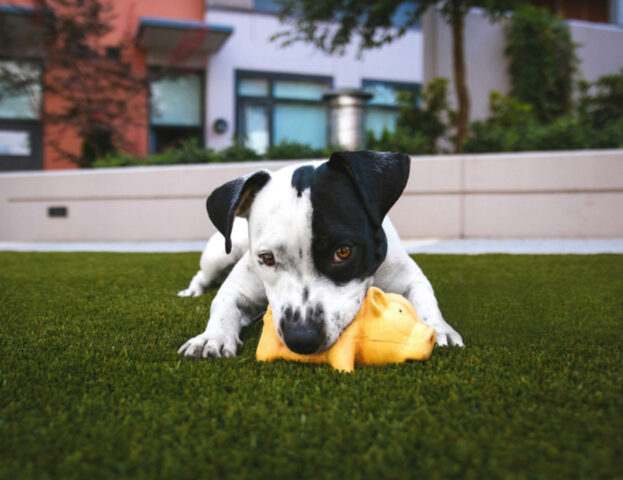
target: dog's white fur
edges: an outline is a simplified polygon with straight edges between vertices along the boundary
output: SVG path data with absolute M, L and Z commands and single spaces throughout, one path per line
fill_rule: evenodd
M 187 289 L 178 293 L 184 297 L 201 295 L 207 287 L 233 267 L 212 302 L 209 321 L 204 332 L 190 339 L 180 347 L 179 353 L 189 357 L 230 357 L 235 355 L 240 342 L 239 331 L 264 311 L 269 301 L 275 313 L 285 304 L 303 307 L 310 302 L 322 303 L 327 321 L 324 326 L 329 347 L 357 314 L 368 287 L 374 285 L 386 291 L 402 294 L 410 300 L 421 319 L 437 331 L 437 345 L 463 345 L 462 337 L 442 318 L 432 286 L 421 270 L 402 247 L 398 234 L 387 216 L 382 224 L 387 237 L 388 247 L 386 258 L 373 276 L 362 280 L 353 280 L 343 285 L 338 285 L 316 272 L 311 255 L 311 219 L 312 211 L 309 188 L 299 196 L 291 184 L 292 173 L 296 167 L 286 167 L 271 174 L 270 182 L 258 192 L 249 211 L 248 222 L 241 218 L 236 218 L 231 235 L 232 252 L 225 254 L 225 238 L 218 232 L 210 238 L 200 260 L 200 268 Z M 264 252 L 275 252 L 276 265 L 270 268 L 258 261 L 258 256 Z M 303 289 L 309 292 L 306 299 Z

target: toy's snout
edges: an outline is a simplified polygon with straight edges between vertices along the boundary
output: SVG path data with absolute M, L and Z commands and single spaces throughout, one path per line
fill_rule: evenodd
M 410 360 L 424 360 L 430 357 L 435 344 L 436 337 L 435 330 L 422 322 L 418 321 L 414 326 L 406 346 L 406 358 Z
M 323 325 L 324 325 L 324 317 L 322 305 L 318 305 L 314 308 L 309 308 L 304 318 L 300 310 L 287 307 L 284 311 L 281 320 L 281 329 L 283 336 L 283 341 L 290 350 L 296 353 L 303 354 L 311 354 L 317 352 L 324 343 L 325 337 Z

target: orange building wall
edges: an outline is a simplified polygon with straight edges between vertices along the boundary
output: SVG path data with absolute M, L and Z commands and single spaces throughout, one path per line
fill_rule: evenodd
M 185 20 L 204 21 L 204 0 L 109 0 L 115 12 L 113 23 L 114 30 L 102 40 L 102 47 L 112 46 L 117 47 L 122 46 L 122 59 L 131 62 L 135 75 L 144 76 L 147 71 L 147 52 L 136 45 L 135 41 L 141 17 L 152 17 L 177 20 Z M 70 129 L 51 126 L 43 123 L 43 169 L 64 169 L 77 168 L 73 162 L 50 145 L 53 138 L 65 149 L 79 156 L 81 150 L 82 140 Z M 147 114 L 148 95 L 146 91 L 141 97 L 128 99 L 128 104 L 137 111 L 145 112 L 144 124 L 124 127 L 130 142 L 129 153 L 142 156 L 148 153 L 149 129 Z M 61 101 L 44 92 L 43 101 L 43 111 L 55 110 Z M 30 6 L 34 5 L 33 0 L 12 0 L 11 5 Z

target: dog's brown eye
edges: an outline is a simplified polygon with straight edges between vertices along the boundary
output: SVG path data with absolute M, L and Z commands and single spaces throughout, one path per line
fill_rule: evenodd
M 342 246 L 341 246 L 335 251 L 333 259 L 333 263 L 340 263 L 350 257 L 351 253 L 352 253 L 352 249 L 350 246 L 344 245 Z
M 269 252 L 267 252 L 259 255 L 259 257 L 265 265 L 269 266 L 273 266 L 275 264 L 275 260 L 273 254 Z

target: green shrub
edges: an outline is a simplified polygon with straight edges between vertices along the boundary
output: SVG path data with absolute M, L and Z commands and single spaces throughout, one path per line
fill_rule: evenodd
M 471 126 L 471 132 L 464 147 L 466 152 L 475 153 L 530 150 L 535 148 L 533 142 L 534 131 L 538 129 L 538 124 L 531 105 L 520 101 L 512 97 L 503 95 L 493 90 L 490 94 L 490 116 L 486 119 L 473 122 Z
M 94 161 L 91 166 L 95 168 L 104 168 L 119 167 L 138 166 L 146 164 L 140 161 L 139 158 L 133 155 L 122 152 L 116 152 L 107 155 Z
M 428 153 L 427 148 L 427 140 L 422 134 L 411 134 L 400 128 L 398 128 L 395 132 L 383 131 L 380 137 L 376 137 L 372 132 L 367 132 L 366 148 L 370 150 L 385 151 L 391 151 L 404 152 L 413 155 L 422 155 Z
M 258 154 L 252 149 L 243 145 L 238 144 L 234 144 L 218 152 L 217 151 L 215 158 L 215 162 L 241 162 L 248 161 L 259 160 L 263 157 Z
M 170 149 L 160 153 L 148 155 L 146 158 L 146 164 L 150 165 L 192 164 L 211 163 L 218 161 L 215 153 L 211 150 L 200 147 L 196 138 L 191 138 L 181 142 L 177 148 Z
M 578 61 L 575 51 L 577 46 L 572 40 L 569 28 L 566 22 L 546 9 L 523 5 L 514 12 L 506 30 L 506 42 L 505 53 L 509 59 L 509 71 L 512 88 L 511 95 L 521 101 L 532 105 L 540 121 L 551 121 L 556 117 L 570 112 L 572 107 L 572 99 L 574 84 L 573 78 L 577 68 Z
M 540 123 L 531 106 L 510 96 L 504 96 L 497 92 L 491 92 L 490 101 L 490 116 L 486 119 L 473 122 L 471 126 L 471 132 L 465 147 L 466 152 L 474 153 L 518 151 L 574 150 L 585 149 L 614 148 L 623 147 L 623 117 L 615 118 L 600 126 L 595 125 L 588 121 L 589 117 L 576 114 L 569 114 L 560 116 L 547 123 Z
M 296 142 L 284 141 L 268 148 L 265 157 L 272 160 L 304 159 L 314 159 L 327 156 L 327 152 L 326 149 L 315 149 L 309 145 Z
M 616 122 L 623 119 L 623 67 L 618 74 L 614 74 L 602 76 L 596 82 L 581 82 L 580 87 L 580 98 L 578 104 L 578 110 L 583 119 L 597 128 L 601 128 L 605 126 L 609 123 Z

